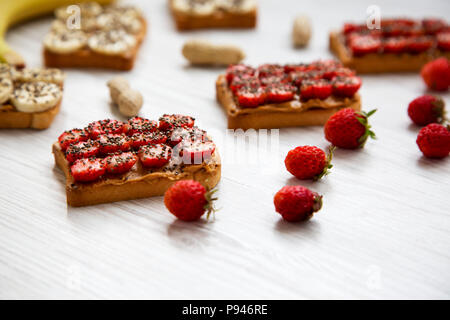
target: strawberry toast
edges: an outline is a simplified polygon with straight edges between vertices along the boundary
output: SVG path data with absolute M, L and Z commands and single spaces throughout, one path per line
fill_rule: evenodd
M 178 30 L 187 30 L 213 28 L 253 28 L 256 26 L 257 14 L 257 0 L 232 0 L 228 1 L 218 0 L 169 0 L 169 6 Z
M 330 49 L 346 67 L 354 69 L 359 73 L 405 72 L 412 71 L 418 71 L 423 65 L 437 57 L 442 56 L 450 57 L 450 27 L 444 20 L 434 19 L 415 20 L 403 19 L 389 19 L 381 20 L 380 29 L 368 29 L 365 24 L 346 23 L 341 30 L 330 33 Z
M 351 70 L 342 66 L 339 62 L 332 60 L 318 61 L 308 64 L 284 65 L 266 64 L 255 68 L 245 65 L 233 65 L 229 67 L 224 75 L 220 75 L 216 82 L 216 91 L 217 99 L 227 113 L 228 123 L 228 129 L 248 129 L 275 128 L 297 126 L 322 125 L 327 121 L 330 116 L 341 109 L 348 107 L 358 111 L 361 109 L 361 99 L 357 92 L 361 85 L 361 79 Z
M 56 164 L 66 175 L 66 185 L 67 203 L 72 206 L 82 206 L 163 195 L 168 188 L 177 181 L 189 179 L 198 181 L 208 189 L 212 189 L 219 182 L 221 174 L 220 157 L 213 142 L 205 131 L 195 126 L 193 117 L 179 115 L 163 115 L 158 122 L 138 117 L 131 118 L 126 122 L 108 119 L 93 122 L 83 129 L 74 129 L 64 132 L 52 146 Z
M 114 4 L 103 7 L 95 2 L 79 3 L 81 17 L 79 26 L 69 26 L 71 12 L 65 7 L 58 8 L 55 12 L 56 19 L 52 24 L 51 29 L 44 39 L 44 61 L 46 66 L 51 67 L 66 68 L 89 67 L 122 70 L 132 70 L 140 46 L 146 34 L 146 21 L 140 11 L 132 6 L 123 6 Z
M 64 73 L 57 69 L 40 69 L 42 68 L 17 69 L 9 65 L 0 63 L 0 128 L 22 128 L 45 129 L 49 127 L 60 110 L 60 105 L 62 100 L 63 84 L 65 77 Z

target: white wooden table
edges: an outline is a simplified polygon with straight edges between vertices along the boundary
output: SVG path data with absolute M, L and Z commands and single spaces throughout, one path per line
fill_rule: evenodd
M 368 142 L 365 149 L 356 151 L 336 150 L 332 173 L 320 182 L 302 182 L 292 178 L 283 166 L 284 154 L 298 145 L 312 144 L 325 148 L 328 144 L 320 127 L 280 129 L 280 152 L 276 170 L 262 170 L 256 167 L 225 164 L 218 194 L 220 210 L 212 222 L 183 223 L 175 220 L 165 208 L 161 197 L 80 208 L 66 207 L 63 174 L 55 168 L 50 146 L 64 129 L 83 126 L 93 120 L 120 116 L 110 104 L 105 82 L 117 73 L 106 71 L 69 70 L 62 109 L 50 129 L 43 131 L 19 130 L 0 130 L 0 298 L 275 298 L 450 298 L 450 159 L 435 161 L 423 158 L 415 143 L 418 128 L 410 124 L 406 111 L 408 102 L 426 90 L 418 74 L 363 76 L 362 93 L 364 109 L 379 108 L 371 121 L 379 139 Z M 124 74 L 146 97 L 142 116 L 156 118 L 164 112 L 192 114 L 215 135 L 222 135 L 226 128 L 225 115 L 215 100 L 214 82 L 221 69 L 197 69 L 188 67 L 180 52 L 183 42 L 194 35 L 239 45 L 247 52 L 247 62 L 254 65 L 266 62 L 305 62 L 320 58 L 331 58 L 327 45 L 328 30 L 341 26 L 345 20 L 365 20 L 366 7 L 373 1 L 261 1 L 258 28 L 250 31 L 206 31 L 191 33 L 176 33 L 165 1 L 144 1 L 140 3 L 150 23 L 150 31 L 140 53 L 134 71 Z M 311 221 L 303 224 L 285 224 L 274 211 L 273 196 L 285 184 L 302 184 L 324 194 L 324 206 Z M 30 66 L 41 66 L 41 39 L 50 26 L 50 18 L 43 18 L 15 27 L 8 35 L 10 43 L 23 54 Z M 449 16 L 450 4 L 447 0 L 428 2 L 420 1 L 376 1 L 385 16 Z M 306 13 L 312 18 L 314 33 L 310 47 L 302 51 L 291 47 L 290 32 L 295 13 Z M 233 150 L 219 144 L 222 155 Z M 443 98 L 450 106 L 450 95 L 446 93 Z

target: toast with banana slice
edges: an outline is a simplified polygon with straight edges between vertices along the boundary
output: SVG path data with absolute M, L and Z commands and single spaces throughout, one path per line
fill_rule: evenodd
M 0 128 L 24 128 L 45 129 L 50 126 L 54 118 L 59 111 L 63 93 L 63 84 L 65 77 L 64 73 L 58 69 L 44 69 L 40 68 L 26 69 L 16 69 L 6 64 L 0 64 Z
M 46 67 L 67 68 L 100 68 L 120 70 L 132 70 L 140 46 L 146 34 L 146 21 L 138 8 L 131 6 L 108 5 L 104 7 L 94 2 L 80 3 L 80 18 L 78 26 L 72 22 L 71 11 L 66 7 L 62 7 L 55 10 L 56 18 L 52 24 L 51 29 L 43 40 L 44 49 L 43 54 Z
M 257 19 L 257 0 L 236 0 L 232 1 L 214 0 L 169 0 L 169 6 L 178 30 L 188 30 L 214 28 L 255 28 Z

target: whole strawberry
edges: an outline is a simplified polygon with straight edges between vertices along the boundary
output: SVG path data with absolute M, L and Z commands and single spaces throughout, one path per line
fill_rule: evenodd
M 203 185 L 196 181 L 192 180 L 182 180 L 177 182 L 167 190 L 164 196 L 164 202 L 168 210 L 179 219 L 186 221 L 191 221 L 198 220 L 206 211 L 209 218 L 210 213 L 215 211 L 213 205 L 213 201 L 217 200 L 217 198 L 211 198 L 215 190 L 207 191 Z
M 333 148 L 331 148 L 327 157 L 326 153 L 321 149 L 314 146 L 299 146 L 294 149 L 289 151 L 285 159 L 285 165 L 287 170 L 298 179 L 312 179 L 317 180 L 329 173 L 328 169 L 332 168 L 331 161 Z
M 421 71 L 421 75 L 428 88 L 432 90 L 442 91 L 446 91 L 450 85 L 450 62 L 446 57 L 441 57 L 430 62 L 424 65 Z
M 426 125 L 432 123 L 440 123 L 443 121 L 444 109 L 445 104 L 441 98 L 430 95 L 423 95 L 413 100 L 409 105 L 408 110 L 408 114 L 411 119 L 415 124 L 420 125 Z
M 428 125 L 421 129 L 419 133 L 416 141 L 419 148 L 426 157 L 433 158 L 443 158 L 448 156 L 450 152 L 450 128 L 444 126 L 440 124 L 433 123 Z
M 376 112 L 376 109 L 369 112 L 358 112 L 350 108 L 345 108 L 332 115 L 326 123 L 324 129 L 326 139 L 332 143 L 333 145 L 341 148 L 352 149 L 363 147 L 368 137 L 375 139 L 376 137 L 374 132 L 370 130 L 371 128 L 368 122 L 369 117 Z
M 274 203 L 276 211 L 287 221 L 291 222 L 302 221 L 312 217 L 313 213 L 319 211 L 322 206 L 322 196 L 315 192 L 313 192 L 307 188 L 297 185 L 299 186 L 285 186 L 277 192 L 274 198 Z

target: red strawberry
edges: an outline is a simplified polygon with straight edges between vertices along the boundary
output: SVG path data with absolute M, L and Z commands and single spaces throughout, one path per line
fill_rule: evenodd
M 338 147 L 349 149 L 354 149 L 359 147 L 363 147 L 368 137 L 375 139 L 375 135 L 373 131 L 370 130 L 371 127 L 368 122 L 368 117 L 375 113 L 376 109 L 367 113 L 363 112 L 357 112 L 350 108 L 344 108 L 329 118 L 324 127 L 325 135 L 326 139 L 334 145 Z
M 157 130 L 158 128 L 158 124 L 156 121 L 142 118 L 137 116 L 128 120 L 128 121 L 125 125 L 125 130 L 127 134 L 131 136 L 132 135 L 139 132 L 153 132 Z
M 419 133 L 416 141 L 420 149 L 425 156 L 431 158 L 444 158 L 448 156 L 450 152 L 450 127 L 446 127 L 439 124 L 433 123 L 428 125 L 421 129 Z
M 166 143 L 168 137 L 160 132 L 145 132 L 143 133 L 136 133 L 131 136 L 131 144 L 132 148 L 137 149 L 144 145 L 155 144 L 161 144 Z
M 343 32 L 344 34 L 348 34 L 354 32 L 360 31 L 365 27 L 363 26 L 351 23 L 345 23 L 343 27 Z
M 345 76 L 349 77 L 355 75 L 355 72 L 348 68 L 343 67 L 339 67 L 337 68 L 329 68 L 324 70 L 322 74 L 322 78 L 329 80 L 331 80 L 336 77 L 340 77 Z
M 428 36 L 419 36 L 415 37 L 411 37 L 408 39 L 407 50 L 408 51 L 412 53 L 420 53 L 426 51 L 432 47 L 433 45 L 433 39 Z
M 106 170 L 109 173 L 114 174 L 118 174 L 128 172 L 134 165 L 137 161 L 137 157 L 134 153 L 130 152 L 123 152 L 125 153 L 111 155 L 105 158 Z
M 104 160 L 100 158 L 91 158 L 87 159 L 79 159 L 74 162 L 70 169 L 73 177 L 75 181 L 86 182 L 95 181 L 104 174 L 106 170 Z
M 129 138 L 124 134 L 102 134 L 98 136 L 97 142 L 99 147 L 99 153 L 104 154 L 114 153 L 120 151 L 128 151 L 131 146 L 131 142 Z
M 332 93 L 332 86 L 330 82 L 324 79 L 319 79 L 315 80 L 306 80 L 302 81 L 302 84 L 300 88 L 300 95 L 302 99 L 312 99 L 314 98 L 319 99 L 325 99 L 329 97 Z
M 282 75 L 284 76 L 273 76 L 265 77 L 260 79 L 260 82 L 262 86 L 268 86 L 278 84 L 286 84 L 290 81 L 287 75 Z
M 450 33 L 448 30 L 447 32 L 443 32 L 438 34 L 437 37 L 437 45 L 440 50 L 445 51 L 450 51 Z
M 149 167 L 158 168 L 163 166 L 168 163 L 171 157 L 172 152 L 170 147 L 166 145 L 162 144 L 157 144 L 155 145 L 145 145 L 140 147 L 138 155 L 142 163 L 145 167 Z
M 409 44 L 409 42 L 407 38 L 403 37 L 389 37 L 384 41 L 383 46 L 383 51 L 386 53 L 401 53 L 406 51 Z
M 343 77 L 339 76 L 333 79 L 331 83 L 332 84 L 333 94 L 337 96 L 350 97 L 351 97 L 358 91 L 361 86 L 362 82 L 360 78 L 356 76 L 347 77 Z
M 88 135 L 84 129 L 71 129 L 73 130 L 66 131 L 59 136 L 58 140 L 62 151 L 65 151 L 69 145 L 82 141 L 87 141 L 88 139 Z
M 89 133 L 89 134 L 92 139 L 96 139 L 100 134 L 114 133 L 117 134 L 125 132 L 125 130 L 124 123 L 120 121 L 116 120 L 107 119 L 105 120 L 101 120 L 90 123 L 86 129 Z
M 312 69 L 321 71 L 324 69 L 334 69 L 342 67 L 342 64 L 338 61 L 333 59 L 329 59 L 327 60 L 320 60 L 312 62 L 309 66 L 309 69 Z
M 432 123 L 439 123 L 443 121 L 444 107 L 445 105 L 443 100 L 441 98 L 430 95 L 425 95 L 417 98 L 412 101 L 409 105 L 408 110 L 408 114 L 411 119 L 415 124 L 420 125 L 426 125 Z
M 235 95 L 240 88 L 245 87 L 257 87 L 261 86 L 261 84 L 260 80 L 256 77 L 252 75 L 245 75 L 241 77 L 236 77 L 232 80 L 230 84 L 230 88 Z
M 83 141 L 75 144 L 70 145 L 66 150 L 65 154 L 68 162 L 71 163 L 78 159 L 84 158 L 88 158 L 97 155 L 99 151 L 99 147 L 98 147 L 96 142 L 92 141 Z
M 186 164 L 200 164 L 210 159 L 215 150 L 215 144 L 211 141 L 204 141 L 199 140 L 195 141 L 186 141 L 181 147 L 180 145 L 181 154 L 183 158 L 183 162 Z
M 180 220 L 189 221 L 193 221 L 197 220 L 207 211 L 207 219 L 211 213 L 215 211 L 213 204 L 213 202 L 218 199 L 212 197 L 215 191 L 216 190 L 207 191 L 203 185 L 196 181 L 192 180 L 181 180 L 172 185 L 165 193 L 164 198 L 164 202 L 167 209 Z
M 246 86 L 248 87 L 243 87 L 239 89 L 236 93 L 239 105 L 244 108 L 251 108 L 256 107 L 265 103 L 266 99 L 266 95 L 265 90 L 261 87 L 250 87 Z
M 231 65 L 227 68 L 226 72 L 226 76 L 228 83 L 231 83 L 235 76 L 250 75 L 254 75 L 255 71 L 252 67 L 241 64 L 236 64 L 238 65 Z
M 285 186 L 277 192 L 274 198 L 274 203 L 276 211 L 282 216 L 284 220 L 291 222 L 303 221 L 310 218 L 313 214 L 321 209 L 322 205 L 322 196 L 315 192 L 313 192 L 302 186 L 296 185 L 298 186 Z
M 297 87 L 293 86 L 294 85 L 279 83 L 275 83 L 277 84 L 272 84 L 266 87 L 266 98 L 268 102 L 273 103 L 279 103 L 292 100 L 294 97 L 296 90 L 297 92 Z
M 163 116 L 159 118 L 159 129 L 162 130 L 172 130 L 177 127 L 193 127 L 194 125 L 195 120 L 193 117 L 177 114 L 167 115 L 169 114 L 164 114 Z
M 370 36 L 357 36 L 359 37 L 354 37 L 350 42 L 350 48 L 354 56 L 360 56 L 371 53 L 377 53 L 380 49 L 382 45 L 381 40 L 377 38 Z
M 207 141 L 208 139 L 206 132 L 206 131 L 202 130 L 197 127 L 194 126 L 193 128 L 178 128 L 173 131 L 170 137 L 170 139 L 169 144 L 173 146 L 177 145 L 181 142 L 184 141 L 188 141 L 192 142 L 197 141 Z
M 285 159 L 285 165 L 287 170 L 298 179 L 312 179 L 317 180 L 329 173 L 328 169 L 332 168 L 331 161 L 333 148 L 330 148 L 328 157 L 322 149 L 314 146 L 299 146 L 294 149 L 289 151 Z
M 423 19 L 422 21 L 422 25 L 425 30 L 426 33 L 429 34 L 435 34 L 442 30 L 446 27 L 446 23 L 444 20 L 438 19 Z
M 303 81 L 306 80 L 312 80 L 319 79 L 322 77 L 322 73 L 316 70 L 311 70 L 307 71 L 294 71 L 289 73 L 288 78 L 292 83 L 298 87 L 300 87 Z
M 441 57 L 430 62 L 424 65 L 421 71 L 422 77 L 429 89 L 440 91 L 446 91 L 450 85 L 450 62 L 446 57 Z
M 284 67 L 279 65 L 271 64 L 265 64 L 258 67 L 256 72 L 259 78 L 269 77 L 274 76 L 283 76 L 284 74 Z

